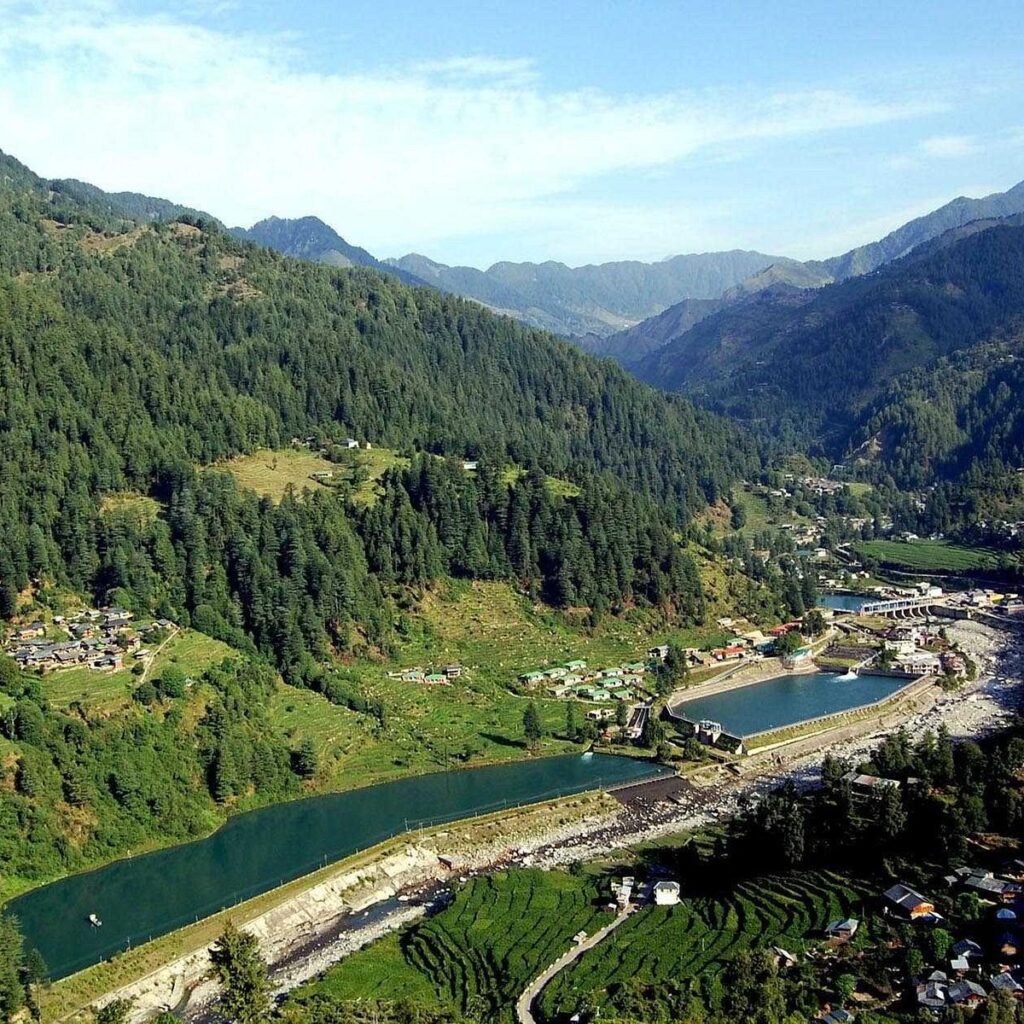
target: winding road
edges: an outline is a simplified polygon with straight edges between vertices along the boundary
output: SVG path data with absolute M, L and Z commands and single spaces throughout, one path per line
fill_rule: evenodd
M 580 943 L 574 946 L 554 962 L 531 983 L 517 1000 L 516 1013 L 519 1024 L 537 1024 L 531 1008 L 544 988 L 555 976 L 589 950 L 601 942 L 627 919 L 635 908 L 628 904 L 613 921 Z

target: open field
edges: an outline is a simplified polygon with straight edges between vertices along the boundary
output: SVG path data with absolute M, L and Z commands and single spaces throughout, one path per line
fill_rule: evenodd
M 945 541 L 920 540 L 910 542 L 882 540 L 873 540 L 856 545 L 855 550 L 860 557 L 870 559 L 890 568 L 926 572 L 963 572 L 993 570 L 998 568 L 998 556 L 991 549 L 966 547 Z
M 336 468 L 332 463 L 309 451 L 293 449 L 274 450 L 262 449 L 253 453 L 215 464 L 214 468 L 230 472 L 242 487 L 252 490 L 277 502 L 282 499 L 290 487 L 300 494 L 303 489 L 314 490 L 325 486 L 310 477 L 313 472 L 334 472 Z
M 563 738 L 567 702 L 545 698 L 543 689 L 524 697 L 509 691 L 521 673 L 578 658 L 600 668 L 642 658 L 653 641 L 650 620 L 638 615 L 635 621 L 608 619 L 591 633 L 569 626 L 561 616 L 532 606 L 505 583 L 450 583 L 440 591 L 425 595 L 415 613 L 399 629 L 405 635 L 392 665 L 361 661 L 345 669 L 363 695 L 381 700 L 387 710 L 387 724 L 383 729 L 365 715 L 357 718 L 317 697 L 286 698 L 271 707 L 272 716 L 284 728 L 306 729 L 333 754 L 334 760 L 322 766 L 326 785 L 344 788 L 452 766 L 516 759 L 526 755 L 521 721 L 528 699 L 536 700 L 547 734 L 540 744 L 543 754 L 580 749 Z M 453 662 L 463 665 L 463 675 L 449 685 L 427 686 L 386 677 L 388 669 L 440 666 Z M 688 647 L 720 632 L 680 631 L 673 636 Z M 290 703 L 294 707 L 290 716 L 282 711 Z M 578 717 L 582 718 L 586 707 L 577 707 Z
M 867 885 L 830 872 L 809 872 L 798 875 L 769 877 L 737 885 L 728 893 L 712 896 L 692 896 L 673 907 L 649 907 L 630 918 L 608 941 L 594 948 L 552 982 L 539 999 L 544 1019 L 553 1019 L 559 1011 L 571 1013 L 582 998 L 590 995 L 598 1004 L 627 982 L 658 986 L 684 982 L 701 974 L 719 974 L 727 962 L 745 949 L 777 944 L 798 955 L 812 942 L 821 940 L 823 927 L 831 920 L 854 914 L 863 919 L 863 900 L 871 893 Z
M 149 524 L 156 518 L 160 510 L 160 503 L 151 497 L 133 492 L 124 492 L 105 496 L 101 504 L 101 513 L 105 516 L 127 516 L 140 523 Z
M 580 493 L 580 488 L 570 481 L 557 477 L 547 476 L 546 481 L 548 490 L 553 496 L 566 498 L 577 497 Z M 525 467 L 517 466 L 508 466 L 502 474 L 502 481 L 508 485 L 512 484 L 526 473 Z
M 378 480 L 392 467 L 408 465 L 408 460 L 390 448 L 376 448 L 347 451 L 345 461 L 334 463 L 311 451 L 297 448 L 264 449 L 215 464 L 213 468 L 229 471 L 242 486 L 279 502 L 290 487 L 298 494 L 304 489 L 315 490 L 339 483 L 348 483 L 354 486 L 353 496 L 356 503 L 371 504 L 379 494 Z M 314 473 L 332 473 L 330 481 L 322 482 L 312 478 Z
M 459 891 L 453 904 L 437 916 L 414 925 L 404 933 L 392 935 L 343 961 L 319 982 L 300 992 L 299 996 L 321 992 L 341 1000 L 360 999 L 408 1000 L 452 1006 L 490 1020 L 511 1021 L 516 996 L 539 971 L 570 947 L 573 935 L 582 929 L 591 934 L 614 917 L 600 908 L 600 893 L 594 876 L 575 876 L 562 872 L 519 869 L 476 878 Z

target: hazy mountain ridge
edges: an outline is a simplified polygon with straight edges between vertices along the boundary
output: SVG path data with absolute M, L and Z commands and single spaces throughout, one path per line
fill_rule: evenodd
M 1024 216 L 990 223 L 986 228 L 960 227 L 919 247 L 913 253 L 875 272 L 815 290 L 776 290 L 747 298 L 712 315 L 642 361 L 635 370 L 643 380 L 692 396 L 708 407 L 745 422 L 789 444 L 815 442 L 835 457 L 864 439 L 867 419 L 879 414 L 878 401 L 903 375 L 924 372 L 1024 320 Z M 894 399 L 886 402 L 888 421 L 897 421 Z
M 363 248 L 350 243 L 322 220 L 314 216 L 291 219 L 270 216 L 246 229 L 241 227 L 230 228 L 229 233 L 237 238 L 251 241 L 292 257 L 335 267 L 365 266 L 396 276 L 410 284 L 422 283 L 415 275 L 384 264 Z
M 952 231 L 974 232 L 983 229 L 1001 219 L 1024 212 L 1024 181 L 1003 193 L 996 193 L 980 199 L 958 198 L 931 213 L 907 223 L 877 242 L 865 245 L 828 260 L 802 262 L 785 258 L 778 259 L 725 292 L 722 297 L 724 305 L 739 302 L 760 291 L 782 287 L 812 289 L 869 273 Z M 658 347 L 668 345 L 694 326 L 687 323 L 685 309 L 675 315 L 681 326 L 676 333 L 666 333 L 665 325 L 672 322 L 671 310 L 665 310 L 668 316 L 660 315 L 611 336 L 601 350 L 631 368 Z M 738 315 L 745 320 L 750 307 Z M 598 351 L 591 344 L 586 343 L 587 350 Z M 953 239 L 951 235 L 944 244 L 950 244 Z
M 468 267 L 450 267 L 414 253 L 386 263 L 408 270 L 442 289 L 474 299 L 531 324 L 566 335 L 607 335 L 657 314 L 677 302 L 689 299 L 717 299 L 725 292 L 774 262 L 779 258 L 745 250 L 679 255 L 654 263 L 619 261 L 573 268 L 553 260 L 541 263 L 500 261 L 484 271 Z

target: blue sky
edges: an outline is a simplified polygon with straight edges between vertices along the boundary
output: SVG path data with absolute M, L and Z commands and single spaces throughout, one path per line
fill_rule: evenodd
M 379 256 L 418 250 L 439 260 L 485 266 L 498 259 L 559 259 L 574 264 L 620 258 L 657 259 L 673 253 L 743 247 L 804 258 L 829 256 L 871 239 L 959 194 L 978 195 L 1007 188 L 1024 176 L 1024 8 L 1019 2 L 848 3 L 526 2 L 203 2 L 169 4 L 123 0 L 0 0 L 0 145 L 46 176 L 77 176 L 109 189 L 133 189 L 177 199 L 246 226 L 262 216 L 315 214 Z

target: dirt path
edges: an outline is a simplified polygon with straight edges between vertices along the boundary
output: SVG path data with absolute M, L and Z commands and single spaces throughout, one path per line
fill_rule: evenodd
M 174 626 L 168 635 L 154 651 L 146 661 L 143 674 L 140 678 L 140 684 L 146 682 L 153 665 L 154 665 L 158 656 L 166 646 L 180 631 L 179 626 Z
M 517 1019 L 522 1024 L 537 1024 L 532 1011 L 533 1004 L 548 983 L 563 970 L 578 959 L 587 951 L 600 943 L 629 917 L 634 908 L 628 905 L 613 921 L 580 943 L 571 948 L 545 970 L 526 988 L 517 1001 L 516 1008 Z

